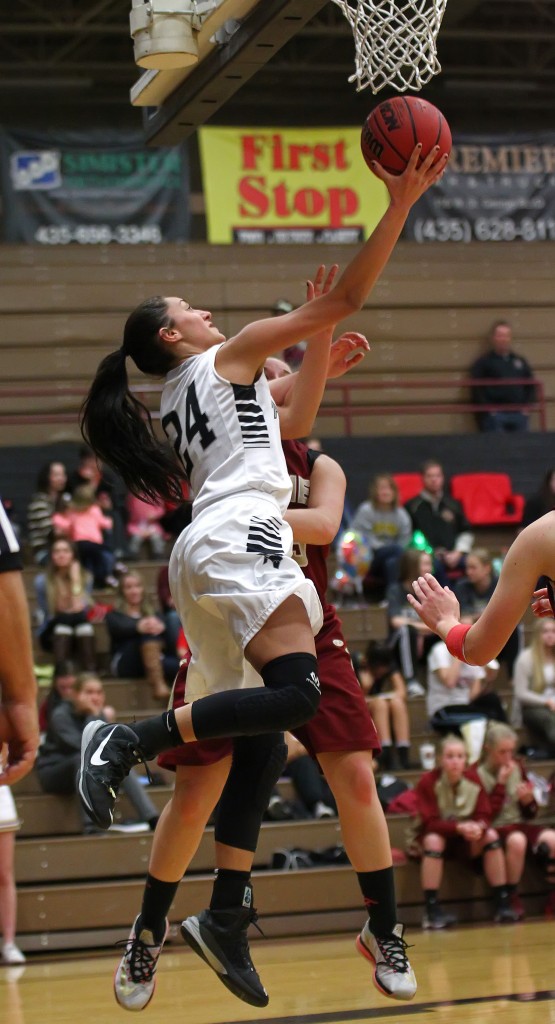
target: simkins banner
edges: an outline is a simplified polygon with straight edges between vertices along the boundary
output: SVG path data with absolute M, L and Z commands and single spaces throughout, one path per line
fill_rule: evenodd
M 208 241 L 215 243 L 267 243 L 356 242 L 368 237 L 387 205 L 386 187 L 368 171 L 360 152 L 359 128 L 286 129 L 266 128 L 247 129 L 206 127 L 199 131 L 206 211 Z M 555 240 L 555 133 L 518 135 L 467 135 L 456 137 L 448 167 L 440 183 L 427 191 L 409 215 L 403 238 L 419 242 L 524 241 Z
M 5 242 L 45 244 L 137 244 L 187 240 L 189 236 L 188 169 L 186 153 L 183 148 L 146 149 L 141 133 L 109 130 L 36 132 L 0 129 L 0 183 L 2 194 L 2 235 Z
M 212 243 L 266 243 L 359 242 L 369 235 L 387 206 L 386 188 L 366 167 L 360 151 L 360 131 L 356 128 L 252 128 L 247 129 L 206 127 L 199 130 L 208 241 Z

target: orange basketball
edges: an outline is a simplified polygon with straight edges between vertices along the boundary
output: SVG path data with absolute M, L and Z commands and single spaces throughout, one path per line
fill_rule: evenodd
M 445 153 L 450 153 L 452 143 L 451 134 L 448 123 L 440 110 L 427 101 L 415 96 L 397 96 L 378 105 L 370 113 L 363 126 L 361 136 L 361 146 L 363 157 L 370 168 L 373 161 L 377 161 L 385 170 L 397 175 L 403 172 L 417 143 L 422 143 L 422 159 L 426 157 L 434 146 L 439 145 L 438 159 Z

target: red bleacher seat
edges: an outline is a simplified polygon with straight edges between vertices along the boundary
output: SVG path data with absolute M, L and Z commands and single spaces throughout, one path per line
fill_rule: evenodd
M 399 494 L 399 503 L 403 505 L 422 490 L 423 484 L 421 473 L 416 472 L 398 473 L 393 474 L 393 478 L 398 488 Z
M 473 473 L 456 475 L 451 478 L 451 495 L 462 504 L 468 523 L 475 525 L 495 525 L 521 522 L 525 499 L 521 494 L 512 494 L 512 485 L 509 474 L 503 473 Z

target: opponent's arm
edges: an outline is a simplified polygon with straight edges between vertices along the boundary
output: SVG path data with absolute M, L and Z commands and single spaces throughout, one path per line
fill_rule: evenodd
M 315 545 L 329 544 L 335 537 L 339 529 L 343 513 L 346 484 L 345 474 L 337 462 L 322 453 L 315 461 L 310 478 L 310 491 L 307 507 L 303 509 L 288 509 L 283 517 L 292 528 L 295 541 Z

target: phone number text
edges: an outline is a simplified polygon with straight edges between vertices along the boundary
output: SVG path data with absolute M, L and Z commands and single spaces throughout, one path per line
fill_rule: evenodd
M 494 242 L 521 241 L 530 242 L 555 240 L 555 218 L 534 219 L 525 217 L 518 219 L 503 217 L 478 217 L 472 220 L 461 218 L 438 217 L 416 219 L 413 225 L 414 239 L 419 242 L 469 242 L 473 241 Z
M 116 243 L 121 244 L 158 244 L 162 242 L 162 234 L 159 225 L 146 225 L 142 226 L 131 224 L 113 226 L 101 224 L 97 225 L 53 225 L 39 227 L 35 233 L 35 239 L 38 243 L 48 245 L 64 245 L 72 243 L 88 245 Z

